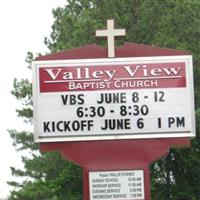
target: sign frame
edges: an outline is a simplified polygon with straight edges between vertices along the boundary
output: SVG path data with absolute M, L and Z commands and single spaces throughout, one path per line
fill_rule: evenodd
M 35 61 L 32 63 L 33 75 L 33 105 L 34 107 L 33 112 L 34 118 L 34 122 L 35 142 L 50 142 L 73 141 L 82 141 L 101 140 L 105 140 L 128 139 L 136 139 L 159 138 L 165 138 L 188 137 L 195 137 L 195 121 L 194 98 L 193 78 L 193 74 L 192 55 L 185 55 L 183 56 L 166 56 L 144 57 L 139 57 L 117 58 L 112 58 L 90 59 L 85 59 L 63 60 L 55 60 Z M 113 135 L 105 135 L 85 136 L 79 137 L 81 136 L 55 137 L 40 137 L 38 124 L 39 108 L 38 104 L 39 88 L 39 77 L 36 76 L 39 74 L 39 67 L 43 66 L 45 67 L 66 66 L 71 66 L 69 65 L 78 66 L 89 65 L 93 64 L 97 65 L 113 63 L 119 64 L 125 62 L 130 62 L 134 60 L 136 62 L 143 62 L 153 63 L 156 61 L 160 63 L 164 63 L 170 60 L 171 62 L 176 61 L 184 61 L 186 64 L 186 87 L 190 97 L 189 100 L 191 104 L 190 106 L 191 116 L 191 131 L 187 133 L 160 134 L 156 133 L 150 134 L 133 135 L 129 134 Z

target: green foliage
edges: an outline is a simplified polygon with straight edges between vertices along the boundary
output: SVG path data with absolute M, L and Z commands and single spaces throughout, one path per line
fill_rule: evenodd
M 45 43 L 51 52 L 55 52 L 66 49 L 69 49 L 92 43 L 97 43 L 105 47 L 105 39 L 99 38 L 95 39 L 95 30 L 105 28 L 106 24 L 106 20 L 111 18 L 115 20 L 115 26 L 121 28 L 126 28 L 127 32 L 126 37 L 118 40 L 116 45 L 121 45 L 125 41 L 139 43 L 184 50 L 193 55 L 194 67 L 195 98 L 196 116 L 196 123 L 197 137 L 192 140 L 192 144 L 190 148 L 172 149 L 167 156 L 152 164 L 151 169 L 152 200 L 167 200 L 171 199 L 182 200 L 200 200 L 200 93 L 200 33 L 200 0 L 93 0 L 69 0 L 67 5 L 53 10 L 53 15 L 55 20 L 52 26 L 52 31 L 49 38 L 45 38 Z M 18 132 L 14 130 L 10 130 L 10 134 L 14 141 L 14 144 L 18 150 L 29 150 L 31 156 L 22 158 L 25 169 L 23 170 L 12 168 L 13 175 L 26 178 L 22 183 L 10 182 L 16 189 L 11 193 L 10 200 L 37 200 L 35 199 L 50 200 L 81 199 L 81 169 L 69 162 L 62 159 L 59 153 L 39 153 L 38 147 L 33 141 L 33 134 L 25 132 Z M 20 81 L 14 80 L 14 89 L 12 93 L 16 98 L 22 102 L 22 109 L 17 111 L 19 117 L 25 118 L 28 122 L 32 123 L 32 98 L 31 83 L 25 79 Z M 26 59 L 30 67 L 33 56 L 29 51 Z
M 33 150 L 37 150 L 38 148 L 38 146 L 35 142 L 34 144 L 34 140 L 33 133 L 28 132 L 26 131 L 18 132 L 15 130 L 9 130 L 9 133 L 11 137 L 13 140 L 13 146 L 15 146 L 18 151 L 22 150 L 26 150 L 26 149 L 31 151 Z

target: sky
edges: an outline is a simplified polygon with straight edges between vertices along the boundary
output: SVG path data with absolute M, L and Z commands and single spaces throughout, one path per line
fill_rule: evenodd
M 0 68 L 1 72 L 0 77 L 0 160 L 0 198 L 9 196 L 9 191 L 13 188 L 8 186 L 6 182 L 16 180 L 16 178 L 11 175 L 10 167 L 12 166 L 23 169 L 23 165 L 21 161 L 21 153 L 16 151 L 15 147 L 12 144 L 12 140 L 7 131 L 9 129 L 16 129 L 20 131 L 25 130 L 33 130 L 30 126 L 25 124 L 21 118 L 17 117 L 16 109 L 20 109 L 22 104 L 10 93 L 13 88 L 13 82 L 14 78 L 20 79 L 27 78 L 31 81 L 32 79 L 32 74 L 31 70 L 27 68 L 27 64 L 25 60 L 28 51 L 35 53 L 41 52 L 42 53 L 48 52 L 48 50 L 44 44 L 44 37 L 49 36 L 51 31 L 51 25 L 53 24 L 54 20 L 52 13 L 52 9 L 57 7 L 66 5 L 67 0 L 22 0 L 18 1 L 14 0 L 7 0 L 5 1 L 0 1 Z

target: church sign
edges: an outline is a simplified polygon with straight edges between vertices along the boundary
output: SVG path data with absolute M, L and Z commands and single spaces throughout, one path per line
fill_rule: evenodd
M 116 58 L 94 59 L 70 60 L 40 61 L 33 62 L 34 76 L 33 86 L 34 98 L 34 115 L 36 139 L 39 142 L 66 141 L 99 140 L 127 139 L 150 138 L 187 137 L 194 136 L 194 113 L 192 67 L 192 56 L 164 56 L 162 57 Z
M 108 45 L 107 49 L 108 55 L 104 49 L 84 47 L 75 51 L 68 51 L 38 58 L 32 65 L 33 73 L 33 106 L 35 141 L 40 143 L 40 151 L 60 151 L 63 157 L 69 159 L 83 168 L 84 200 L 120 200 L 150 200 L 150 187 L 149 164 L 166 154 L 171 146 L 182 145 L 190 145 L 190 137 L 195 137 L 195 123 L 192 57 L 186 53 L 145 46 L 132 45 L 116 49 L 114 43 L 115 37 L 122 36 L 126 33 L 125 29 L 114 29 L 114 20 L 107 20 L 107 29 L 96 31 L 96 37 L 106 37 Z

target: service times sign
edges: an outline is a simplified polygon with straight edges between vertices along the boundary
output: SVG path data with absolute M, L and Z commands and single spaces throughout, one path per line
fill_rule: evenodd
M 34 122 L 36 137 L 36 141 L 41 142 L 94 140 L 127 139 L 151 138 L 186 137 L 194 136 L 195 132 L 194 127 L 195 122 L 194 115 L 193 74 L 191 56 L 167 56 L 165 57 L 122 58 L 108 59 L 94 59 L 51 61 L 37 61 L 33 63 L 34 76 L 33 81 L 34 109 Z
M 144 174 L 143 170 L 124 170 L 122 171 L 105 171 L 89 172 L 89 177 L 90 199 L 93 200 L 105 200 L 103 199 L 110 200 L 128 200 L 143 200 L 145 199 L 144 190 Z

